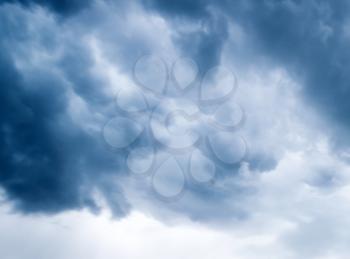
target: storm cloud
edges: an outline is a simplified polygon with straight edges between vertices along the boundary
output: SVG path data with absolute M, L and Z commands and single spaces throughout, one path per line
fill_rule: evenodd
M 101 194 L 118 216 L 124 215 L 133 207 L 156 208 L 162 206 L 177 213 L 189 215 L 192 219 L 245 218 L 251 209 L 244 201 L 259 191 L 257 178 L 276 169 L 286 153 L 302 147 L 305 143 L 299 140 L 305 138 L 313 142 L 310 136 L 323 134 L 338 143 L 348 139 L 345 133 L 349 126 L 347 115 L 350 108 L 348 102 L 348 54 L 346 50 L 348 39 L 348 23 L 346 15 L 349 9 L 347 2 L 313 1 L 142 1 L 135 3 L 104 1 L 2 1 L 1 6 L 1 103 L 1 170 L 0 181 L 8 199 L 14 202 L 20 211 L 51 213 L 86 207 L 98 212 L 100 201 L 96 193 Z M 189 185 L 189 196 L 175 204 L 165 204 L 153 199 L 143 180 L 131 181 L 124 164 L 127 154 L 123 151 L 111 150 L 102 139 L 101 129 L 109 119 L 122 114 L 115 104 L 115 95 L 119 90 L 134 87 L 133 66 L 140 56 L 153 52 L 162 56 L 170 69 L 177 57 L 185 56 L 194 60 L 199 66 L 199 78 L 203 78 L 207 70 L 220 64 L 237 68 L 240 82 L 236 100 L 242 103 L 247 114 L 247 121 L 241 131 L 250 143 L 249 154 L 243 163 L 228 170 L 224 166 L 218 170 L 216 186 Z M 142 135 L 142 139 L 130 148 L 155 145 Z M 230 53 L 237 53 L 237 59 L 231 58 Z M 325 124 L 314 122 L 315 116 Z M 143 192 L 144 201 L 136 195 Z M 320 125 L 329 125 L 323 132 Z M 280 87 L 283 80 L 287 81 L 286 86 Z M 206 206 L 205 201 L 214 207 Z

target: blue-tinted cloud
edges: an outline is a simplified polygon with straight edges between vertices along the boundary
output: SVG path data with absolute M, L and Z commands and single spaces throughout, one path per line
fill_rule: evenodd
M 227 19 L 237 23 L 242 27 L 249 40 L 247 46 L 254 49 L 255 57 L 262 54 L 276 64 L 280 64 L 289 70 L 303 85 L 304 96 L 307 101 L 311 101 L 319 111 L 329 119 L 330 123 L 336 125 L 329 126 L 337 131 L 342 127 L 349 128 L 348 114 L 350 109 L 348 99 L 349 80 L 347 71 L 349 67 L 349 56 L 347 50 L 349 39 L 348 33 L 349 23 L 348 19 L 349 5 L 347 1 L 272 1 L 222 1 L 218 2 L 212 1 L 193 1 L 190 5 L 186 2 L 174 3 L 158 0 L 160 1 L 146 1 L 146 6 L 150 6 L 161 13 L 165 13 L 170 20 L 174 17 L 184 17 L 190 21 L 214 23 L 216 17 L 224 17 L 225 22 L 214 28 L 215 36 L 208 34 L 208 38 L 200 38 L 201 45 L 195 45 L 196 33 L 191 33 L 191 40 L 186 41 L 186 37 L 183 38 L 183 48 L 190 51 L 194 47 L 193 53 L 203 59 L 210 57 L 218 49 L 210 42 L 216 42 L 216 46 L 221 46 L 226 38 L 218 36 L 226 34 L 219 32 L 224 30 Z M 338 142 L 348 141 L 343 132 L 340 139 L 336 138 Z M 206 50 L 200 53 L 201 46 L 208 46 Z M 247 54 L 252 51 L 244 49 Z
M 257 51 L 268 57 L 272 60 L 289 69 L 296 79 L 302 83 L 305 100 L 312 103 L 319 112 L 329 119 L 329 128 L 337 130 L 341 127 L 349 127 L 348 113 L 350 109 L 348 99 L 349 94 L 348 73 L 346 72 L 349 68 L 349 56 L 346 50 L 349 40 L 347 35 L 349 6 L 348 1 L 263 1 L 258 3 L 254 1 L 245 1 L 244 8 L 237 9 L 235 5 L 224 5 L 232 15 L 232 19 L 238 21 L 252 40 Z M 345 135 L 338 132 L 336 138 L 338 142 L 349 141 Z
M 26 7 L 32 7 L 36 5 L 40 5 L 46 7 L 55 12 L 59 14 L 66 15 L 67 15 L 75 13 L 88 6 L 91 2 L 90 0 L 85 1 L 83 0 L 74 0 L 70 1 L 66 0 L 59 1 L 61 0 L 1 0 L 0 3 L 19 3 Z
M 75 123 L 68 113 L 71 91 L 93 106 L 100 107 L 105 99 L 99 90 L 97 82 L 88 70 L 90 66 L 88 53 L 79 55 L 85 49 L 80 46 L 71 46 L 70 51 L 75 50 L 73 57 L 67 50 L 61 57 L 46 65 L 35 63 L 35 53 L 55 53 L 62 43 L 55 34 L 55 23 L 49 18 L 45 17 L 48 23 L 43 25 L 40 20 L 35 32 L 30 31 L 29 24 L 36 24 L 31 18 L 30 14 L 17 6 L 2 6 L 2 27 L 1 46 L 3 50 L 0 63 L 1 73 L 1 173 L 0 178 L 1 186 L 5 189 L 7 198 L 13 201 L 17 208 L 25 212 L 36 212 L 53 213 L 68 209 L 76 209 L 84 207 L 88 207 L 95 211 L 100 208 L 92 196 L 93 188 L 100 188 L 103 192 L 110 187 L 104 179 L 105 175 L 113 172 L 117 175 L 120 167 L 117 156 L 106 149 L 98 137 L 87 134 L 85 130 Z M 116 197 L 112 195 L 108 197 L 111 207 L 115 209 L 115 214 L 125 214 L 127 210 L 126 201 L 121 198 L 121 202 L 115 201 L 124 195 L 120 192 Z M 16 17 L 16 21 L 12 22 L 9 16 L 9 12 Z M 25 62 L 19 67 L 15 65 L 16 61 Z M 35 47 L 37 43 L 42 49 L 36 52 Z M 118 192 L 116 184 L 114 192 Z M 40 62 L 45 61 L 39 57 Z M 61 74 L 54 72 L 59 70 Z
M 2 171 L 1 184 L 10 200 L 14 201 L 22 211 L 56 212 L 67 209 L 75 209 L 87 206 L 96 210 L 99 202 L 95 195 L 96 189 L 115 211 L 116 215 L 124 215 L 130 206 L 149 207 L 155 211 L 160 207 L 201 220 L 240 218 L 246 217 L 251 209 L 246 207 L 244 201 L 257 191 L 256 183 L 246 182 L 246 174 L 254 180 L 263 172 L 273 171 L 286 152 L 302 148 L 298 138 L 300 131 L 315 130 L 314 124 L 310 123 L 310 129 L 305 126 L 306 116 L 295 108 L 302 101 L 291 104 L 287 102 L 299 98 L 308 101 L 337 125 L 347 125 L 346 72 L 347 55 L 344 50 L 346 42 L 346 5 L 323 2 L 270 1 L 258 2 L 248 1 L 224 2 L 202 1 L 167 3 L 163 1 L 143 1 L 139 4 L 112 3 L 107 1 L 92 5 L 72 2 L 72 6 L 54 2 L 35 2 L 37 8 L 30 8 L 31 4 L 2 4 L 1 31 L 1 46 L 4 51 L 1 58 L 2 105 L 1 124 L 2 135 L 1 160 Z M 247 126 L 241 130 L 248 135 L 249 153 L 244 164 L 228 167 L 223 163 L 217 173 L 215 185 L 189 184 L 187 197 L 175 204 L 166 204 L 154 199 L 147 186 L 147 180 L 135 180 L 128 176 L 124 163 L 127 156 L 127 152 L 110 149 L 102 139 L 101 130 L 108 120 L 123 113 L 115 105 L 115 92 L 133 87 L 133 66 L 139 57 L 152 51 L 164 57 L 169 69 L 178 56 L 188 56 L 198 63 L 200 79 L 209 68 L 218 64 L 237 65 L 257 62 L 253 70 L 268 70 L 280 65 L 301 87 L 300 93 L 294 95 L 294 85 L 288 85 L 285 90 L 275 87 L 265 89 L 253 80 L 241 84 L 248 113 Z M 248 44 L 242 47 L 230 46 L 233 23 L 241 29 Z M 161 146 L 150 141 L 147 135 L 143 135 L 129 149 L 141 146 L 158 148 L 162 152 Z M 224 52 L 239 52 L 246 59 L 229 62 L 223 56 Z M 54 13 L 70 14 L 66 19 L 58 21 Z M 258 68 L 261 56 L 266 59 L 265 68 Z M 209 150 L 204 154 L 215 160 L 215 153 Z M 274 84 L 267 74 L 263 84 Z M 254 71 L 249 76 L 264 77 L 259 72 Z M 273 90 L 274 96 L 263 96 Z M 259 86 L 249 88 L 248 82 Z M 136 197 L 139 192 L 146 201 Z M 223 147 L 220 151 L 227 156 Z M 77 12 L 82 7 L 85 12 Z M 123 134 L 131 130 L 124 129 Z M 198 128 L 205 128 L 201 123 Z

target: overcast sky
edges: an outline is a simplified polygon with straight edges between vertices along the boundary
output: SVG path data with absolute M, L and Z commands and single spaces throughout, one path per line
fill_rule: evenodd
M 267 259 L 273 258 L 296 259 L 347 259 L 350 252 L 350 114 L 350 3 L 346 0 L 237 0 L 233 1 L 195 0 L 168 1 L 164 0 L 116 1 L 111 0 L 0 0 L 0 259 L 26 259 L 49 258 L 55 259 L 174 258 Z

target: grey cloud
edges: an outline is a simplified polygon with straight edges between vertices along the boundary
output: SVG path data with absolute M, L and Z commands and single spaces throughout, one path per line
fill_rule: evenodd
M 31 49 L 35 43 L 40 43 L 35 37 L 43 38 L 47 36 L 51 37 L 52 43 L 45 51 L 55 52 L 62 44 L 55 35 L 55 27 L 43 26 L 44 34 L 34 35 L 30 37 L 26 11 L 12 6 L 7 6 L 1 10 L 3 23 L 1 44 L 3 51 L 1 55 L 1 128 L 1 167 L 0 182 L 2 187 L 6 192 L 7 199 L 13 201 L 17 208 L 24 212 L 54 213 L 69 209 L 76 209 L 88 207 L 94 211 L 98 211 L 99 205 L 93 196 L 93 189 L 99 190 L 106 195 L 106 182 L 110 182 L 110 178 L 120 175 L 120 155 L 112 153 L 105 148 L 101 139 L 88 133 L 69 116 L 68 107 L 70 85 L 74 85 L 74 91 L 93 107 L 100 109 L 106 101 L 99 90 L 98 83 L 92 86 L 94 79 L 89 70 L 91 63 L 82 61 L 82 57 L 89 57 L 88 52 L 83 55 L 63 55 L 60 62 L 51 64 L 47 67 L 38 66 L 26 67 L 19 69 L 15 64 L 15 60 L 27 60 L 31 64 L 33 54 Z M 115 189 L 116 195 L 108 196 L 108 201 L 111 207 L 117 215 L 124 215 L 128 210 L 128 206 L 116 180 Z M 11 12 L 17 18 L 16 22 L 12 23 L 9 15 L 5 14 Z M 17 32 L 17 26 L 22 23 L 26 25 L 21 27 L 21 32 Z M 76 54 L 84 48 L 75 47 Z M 104 180 L 109 174 L 109 181 Z M 62 74 L 57 74 L 58 69 Z M 17 49 L 11 49 L 15 45 Z
M 169 3 L 161 0 L 145 1 L 147 7 L 162 14 L 170 20 L 176 20 L 187 19 L 190 23 L 194 21 L 208 23 L 214 25 L 206 36 L 198 30 L 187 34 L 179 34 L 178 44 L 187 54 L 191 54 L 206 65 L 206 61 L 211 60 L 210 64 L 215 64 L 221 52 L 221 47 L 226 38 L 225 33 L 225 24 L 228 20 L 240 24 L 247 38 L 245 49 L 235 50 L 244 60 L 240 63 L 259 62 L 259 55 L 269 59 L 274 65 L 280 65 L 287 69 L 291 75 L 302 84 L 305 102 L 313 105 L 315 109 L 328 121 L 327 130 L 333 131 L 334 143 L 339 147 L 344 147 L 350 143 L 346 133 L 349 126 L 349 80 L 347 71 L 349 70 L 349 55 L 347 50 L 349 42 L 349 23 L 348 16 L 350 4 L 346 1 L 301 1 L 293 0 L 277 1 L 273 0 L 263 1 L 198 1 Z M 215 17 L 222 17 L 223 22 L 215 23 Z M 175 22 L 175 28 L 181 28 Z M 217 15 L 212 15 L 214 10 Z M 196 44 L 196 38 L 200 43 Z M 247 55 L 242 55 L 243 51 Z
M 69 93 L 73 93 L 84 101 L 90 111 L 99 115 L 101 124 L 114 115 L 118 115 L 113 98 L 104 92 L 102 86 L 108 82 L 104 78 L 96 77 L 91 71 L 95 63 L 91 50 L 85 46 L 80 37 L 85 33 L 100 39 L 103 44 L 101 52 L 124 73 L 132 70 L 132 66 L 139 55 L 154 49 L 156 44 L 139 30 L 133 29 L 133 34 L 123 33 L 129 29 L 128 23 L 136 22 L 132 25 L 137 29 L 137 21 L 127 21 L 123 13 L 128 11 L 126 6 L 121 7 L 122 11 L 118 11 L 114 4 L 111 13 L 90 9 L 58 25 L 43 27 L 34 33 L 25 25 L 31 17 L 26 15 L 33 11 L 16 5 L 3 5 L 2 28 L 2 46 L 9 54 L 2 54 L 1 73 L 2 91 L 1 128 L 2 132 L 1 163 L 1 184 L 10 198 L 25 212 L 55 212 L 87 206 L 98 211 L 98 205 L 93 196 L 93 192 L 97 187 L 117 215 L 125 215 L 131 206 L 123 193 L 136 190 L 123 190 L 119 185 L 124 185 L 125 189 L 132 186 L 123 181 L 126 171 L 121 164 L 128 154 L 107 149 L 97 132 L 89 133 L 68 115 Z M 164 18 L 171 29 L 172 42 L 182 55 L 188 55 L 198 62 L 202 72 L 220 62 L 222 51 L 227 39 L 230 19 L 239 23 L 246 32 L 256 52 L 269 56 L 276 62 L 285 66 L 296 74 L 298 79 L 306 81 L 304 92 L 306 97 L 313 100 L 335 120 L 347 110 L 345 83 L 347 79 L 344 68 L 336 62 L 347 63 L 347 54 L 342 55 L 345 40 L 326 26 L 319 30 L 319 26 L 323 22 L 339 29 L 346 19 L 340 4 L 317 5 L 311 2 L 306 3 L 287 1 L 267 1 L 256 3 L 249 1 L 238 1 L 233 4 L 226 2 L 181 2 L 167 4 L 161 1 L 143 2 L 147 12 L 158 12 Z M 255 192 L 254 187 L 245 186 L 236 166 L 228 175 L 226 168 L 218 170 L 218 185 L 201 187 L 189 185 L 189 196 L 177 204 L 165 205 L 171 210 L 189 215 L 193 219 L 207 220 L 213 218 L 245 217 L 244 198 Z M 31 60 L 31 51 L 40 50 L 44 53 L 59 53 L 59 57 L 48 63 L 46 68 L 33 66 L 24 71 L 15 66 L 22 60 Z M 278 159 L 271 155 L 252 152 L 249 162 L 252 170 L 268 171 L 276 167 Z M 151 145 L 146 137 L 140 139 L 134 146 Z M 14 23 L 5 12 L 11 12 L 17 18 Z M 330 90 L 329 86 L 334 77 L 338 83 Z M 157 201 L 149 206 L 164 206 Z M 311 25 L 310 29 L 304 29 L 304 23 Z M 114 82 L 117 88 L 121 82 Z M 113 12 L 117 18 L 111 18 Z M 150 200 L 148 192 L 145 197 Z M 339 123 L 346 123 L 345 119 Z
M 32 7 L 36 5 L 40 5 L 46 7 L 55 12 L 59 14 L 66 15 L 68 15 L 73 14 L 90 5 L 91 1 L 92 0 L 1 0 L 0 3 L 19 3 L 26 7 Z
M 232 19 L 240 23 L 258 51 L 269 57 L 275 62 L 287 68 L 303 86 L 305 101 L 311 103 L 329 122 L 329 127 L 336 132 L 334 136 L 338 144 L 348 143 L 348 138 L 339 129 L 349 126 L 348 114 L 350 109 L 348 100 L 349 80 L 347 71 L 349 66 L 349 55 L 347 50 L 348 40 L 345 36 L 344 29 L 347 25 L 349 6 L 348 1 L 263 1 L 259 2 L 245 1 L 245 9 L 238 9 L 234 6 L 225 6 L 232 14 Z

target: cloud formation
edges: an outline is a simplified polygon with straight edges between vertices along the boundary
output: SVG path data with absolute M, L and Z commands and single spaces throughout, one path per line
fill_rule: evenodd
M 45 10 L 40 9 L 33 12 L 14 5 L 5 5 L 1 7 L 2 17 L 2 35 L 1 46 L 5 50 L 1 56 L 1 80 L 2 84 L 1 119 L 2 141 L 1 150 L 1 184 L 10 200 L 14 200 L 18 208 L 26 212 L 58 212 L 62 210 L 79 208 L 87 206 L 94 210 L 99 209 L 91 197 L 93 186 L 100 185 L 104 174 L 119 169 L 118 160 L 102 146 L 98 138 L 87 133 L 85 128 L 80 127 L 72 116 L 71 108 L 74 102 L 74 109 L 85 100 L 92 105 L 99 105 L 104 97 L 96 86 L 98 81 L 89 72 L 90 66 L 88 53 L 83 54 L 85 50 L 83 46 L 70 41 L 69 36 L 58 35 L 60 28 L 53 18 L 48 15 Z M 125 210 L 121 208 L 115 212 L 123 215 Z M 12 16 L 16 17 L 15 21 L 11 20 Z M 115 202 L 116 209 L 119 204 Z M 79 111 L 81 117 L 83 111 Z
M 256 208 L 246 203 L 257 198 L 268 189 L 279 189 L 282 183 L 264 186 L 264 178 L 278 173 L 285 158 L 302 152 L 319 150 L 326 143 L 328 155 L 344 163 L 348 155 L 346 151 L 349 106 L 347 101 L 348 23 L 346 16 L 348 5 L 345 1 L 332 2 L 326 1 L 239 1 L 231 2 L 201 1 L 142 1 L 138 3 L 69 1 L 2 1 L 0 8 L 1 18 L 0 45 L 3 50 L 0 57 L 1 107 L 0 183 L 7 198 L 15 204 L 17 209 L 24 212 L 54 213 L 87 207 L 96 212 L 105 201 L 117 216 L 123 216 L 133 208 L 147 211 L 166 219 L 183 215 L 195 220 L 217 222 L 251 218 Z M 246 112 L 247 120 L 239 132 L 244 135 L 249 146 L 249 153 L 244 162 L 230 168 L 223 166 L 217 171 L 215 185 L 189 185 L 187 194 L 176 203 L 166 203 L 156 199 L 148 187 L 148 179 L 131 178 L 125 165 L 128 153 L 108 147 L 103 140 L 101 131 L 110 118 L 125 114 L 116 106 L 115 97 L 120 90 L 132 91 L 137 86 L 133 76 L 134 64 L 142 55 L 156 52 L 170 68 L 179 57 L 189 57 L 198 64 L 199 78 L 204 78 L 207 70 L 218 64 L 232 69 L 238 76 L 239 87 L 232 102 L 239 103 Z M 316 166 L 309 169 L 312 173 L 305 180 L 302 176 L 298 181 L 310 186 L 327 191 L 337 187 L 332 166 Z M 130 149 L 142 147 L 162 149 L 143 135 Z M 176 102 L 179 96 L 171 92 L 170 99 Z M 130 128 L 125 127 L 123 134 L 132 134 Z M 205 128 L 201 123 L 199 129 Z
M 229 248 L 223 256 L 248 259 L 278 257 L 296 259 L 302 258 L 333 259 L 347 258 L 349 236 L 345 230 L 350 226 L 346 216 L 349 212 L 349 122 L 348 81 L 349 4 L 345 1 L 299 1 L 295 0 L 237 1 L 174 1 L 146 0 L 137 2 L 111 1 L 0 1 L 0 185 L 4 202 L 20 213 L 57 214 L 86 209 L 97 214 L 103 209 L 110 210 L 113 217 L 124 217 L 134 210 L 151 216 L 162 222 L 175 223 L 184 220 L 194 228 L 204 224 L 224 233 L 219 242 L 242 241 L 232 252 Z M 239 86 L 219 114 L 225 125 L 216 125 L 220 130 L 214 131 L 206 125 L 225 98 L 211 107 L 201 108 L 198 117 L 208 119 L 193 121 L 178 111 L 193 109 L 188 101 L 198 101 L 200 87 L 215 79 L 209 72 L 216 65 L 234 72 Z M 209 144 L 218 146 L 209 148 L 206 141 L 196 143 L 194 155 L 183 151 L 171 153 L 166 145 L 182 145 L 185 138 L 168 139 L 163 126 L 164 114 L 168 115 L 169 128 L 175 132 L 183 126 L 191 132 L 209 136 Z M 226 114 L 238 104 L 244 110 L 244 119 L 233 131 L 244 137 L 247 147 L 243 161 L 229 166 L 232 153 L 239 152 L 223 129 L 232 117 Z M 177 160 L 164 169 L 168 177 L 155 179 L 153 170 L 144 170 L 147 165 L 161 164 L 170 154 Z M 152 94 L 139 84 L 140 78 L 151 83 L 151 87 L 164 87 L 167 96 Z M 148 53 L 161 58 L 160 66 L 136 65 Z M 167 194 L 184 186 L 186 191 L 174 199 L 164 199 L 159 193 Z M 192 174 L 186 173 L 177 178 L 172 174 L 178 166 L 182 171 L 193 170 Z M 5 223 L 13 216 L 0 217 L 0 228 L 7 230 Z M 110 132 L 104 132 L 112 118 L 117 118 Z M 188 90 L 180 88 L 186 80 L 190 81 Z M 132 110 L 145 106 L 147 111 L 138 113 Z M 121 150 L 116 144 L 132 141 Z M 77 227 L 76 217 L 69 217 Z M 17 215 L 19 222 L 27 219 Z

